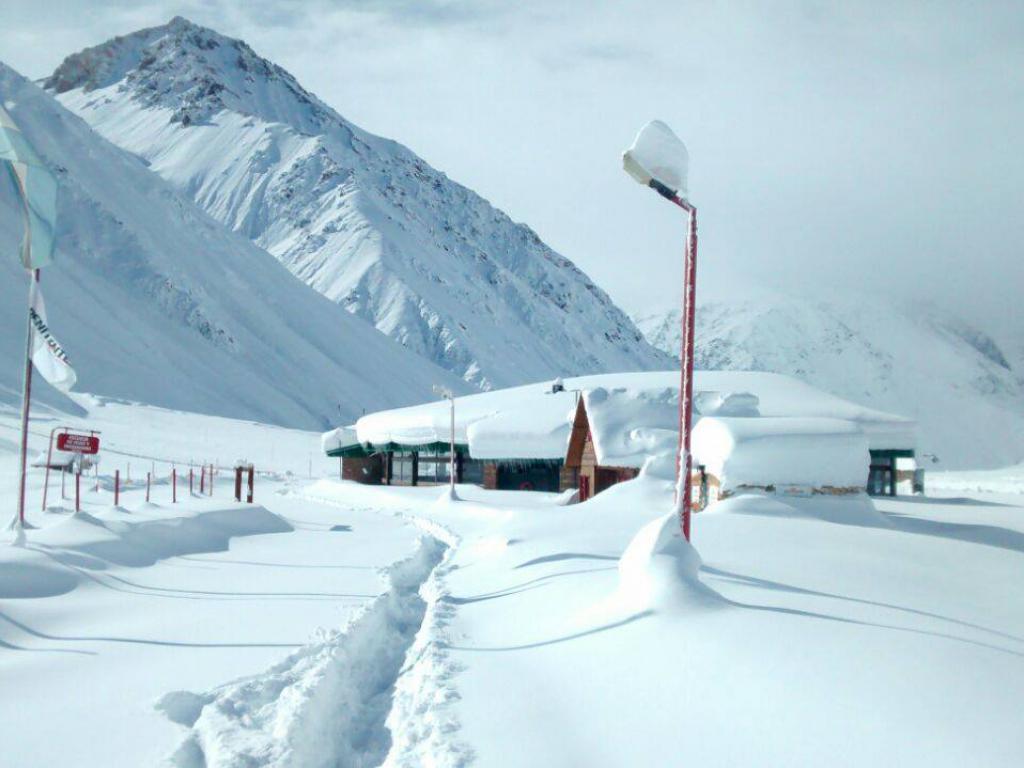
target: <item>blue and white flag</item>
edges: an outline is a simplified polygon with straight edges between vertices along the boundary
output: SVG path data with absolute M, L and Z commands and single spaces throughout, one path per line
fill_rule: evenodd
M 20 256 L 23 266 L 27 269 L 36 269 L 52 263 L 55 235 L 57 183 L 52 173 L 25 138 L 4 108 L 0 105 L 0 158 L 11 177 L 21 198 L 25 225 Z

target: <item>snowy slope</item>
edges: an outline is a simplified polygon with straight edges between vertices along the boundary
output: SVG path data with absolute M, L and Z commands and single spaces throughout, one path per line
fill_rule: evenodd
M 1018 695 L 1024 684 L 1024 496 L 876 498 L 742 496 L 714 505 L 694 518 L 694 549 L 683 543 L 671 514 L 673 464 L 654 466 L 582 504 L 564 505 L 556 494 L 485 490 L 460 484 L 454 503 L 434 487 L 375 487 L 331 480 L 257 477 L 254 505 L 232 502 L 229 476 L 219 475 L 212 498 L 188 494 L 183 481 L 172 503 L 166 459 L 176 459 L 180 477 L 198 435 L 211 435 L 199 445 L 225 459 L 240 445 L 257 466 L 305 474 L 316 434 L 80 397 L 90 424 L 103 430 L 100 490 L 84 482 L 81 515 L 59 500 L 59 478 L 51 478 L 50 512 L 40 511 L 42 472 L 31 470 L 26 546 L 9 546 L 13 532 L 0 533 L 0 722 L 5 723 L 3 765 L 25 768 L 174 765 L 183 768 L 314 766 L 579 766 L 617 768 L 624 766 L 1019 766 L 1024 726 Z M 16 417 L 0 411 L 0 509 L 12 510 L 16 483 Z M 158 456 L 150 504 L 137 465 L 115 508 L 111 473 L 146 454 Z M 49 424 L 68 415 L 39 408 L 33 421 L 32 452 L 44 447 Z M 320 461 L 309 474 L 336 471 L 336 462 Z
M 305 286 L 265 252 L 221 226 L 128 153 L 110 144 L 45 92 L 0 63 L 0 93 L 8 110 L 46 161 L 56 170 L 60 181 L 58 263 L 42 271 L 42 285 L 53 331 L 66 347 L 79 375 L 79 390 L 181 409 L 315 428 L 327 421 L 356 416 L 367 408 L 423 401 L 436 381 L 461 382 L 404 349 Z M 19 393 L 27 281 L 12 252 L 21 235 L 21 221 L 12 191 L 4 187 L 0 202 L 0 239 L 7 254 L 0 261 L 0 401 L 10 404 Z
M 1024 368 L 989 335 L 937 307 L 919 304 L 900 305 L 881 298 L 858 296 L 818 299 L 761 292 L 740 298 L 698 305 L 696 366 L 707 369 L 763 370 L 793 375 L 823 389 L 862 404 L 914 418 L 919 424 L 919 451 L 939 456 L 938 468 L 977 468 L 1013 464 L 1024 458 Z M 638 317 L 637 321 L 652 343 L 679 355 L 679 314 L 674 311 Z
M 418 353 L 483 388 L 506 386 L 556 375 L 660 367 L 667 359 L 647 344 L 629 318 L 571 262 L 548 248 L 529 227 L 516 223 L 473 192 L 448 179 L 400 144 L 364 132 L 304 90 L 289 73 L 256 55 L 246 44 L 177 18 L 166 25 L 128 35 L 68 57 L 45 83 L 62 101 L 115 143 L 145 158 L 158 173 L 189 194 L 213 216 L 266 249 L 309 285 Z

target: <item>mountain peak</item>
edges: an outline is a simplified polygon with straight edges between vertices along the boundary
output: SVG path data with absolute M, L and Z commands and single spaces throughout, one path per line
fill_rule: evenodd
M 270 122 L 287 122 L 307 132 L 316 132 L 327 118 L 329 109 L 301 87 L 291 74 L 257 54 L 242 40 L 229 37 L 176 15 L 166 24 L 137 31 L 68 56 L 44 83 L 44 87 L 59 94 L 78 89 L 87 93 L 113 87 L 130 92 L 131 96 L 148 107 L 161 107 L 170 110 L 170 121 L 186 126 L 208 122 L 216 114 L 226 109 L 242 114 L 256 115 Z
M 409 348 L 481 388 L 518 384 L 567 374 L 659 368 L 669 359 L 649 345 L 612 300 L 570 261 L 548 248 L 530 228 L 516 223 L 472 191 L 452 181 L 402 145 L 363 132 L 307 92 L 286 71 L 259 57 L 245 44 L 181 20 L 114 41 L 69 58 L 46 84 L 68 105 L 112 141 L 142 156 L 153 170 L 189 194 L 213 216 L 277 257 L 307 284 Z

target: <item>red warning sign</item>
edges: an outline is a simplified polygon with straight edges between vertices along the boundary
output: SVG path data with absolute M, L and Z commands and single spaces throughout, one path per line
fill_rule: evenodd
M 92 435 L 86 435 L 71 433 L 62 433 L 57 436 L 57 446 L 58 450 L 90 455 L 98 453 L 100 444 L 99 437 Z

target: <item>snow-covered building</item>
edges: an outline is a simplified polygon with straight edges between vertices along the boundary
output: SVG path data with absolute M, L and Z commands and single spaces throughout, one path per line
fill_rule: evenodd
M 909 489 L 910 475 L 900 462 L 914 462 L 914 423 L 907 419 L 861 406 L 823 392 L 790 377 L 770 373 L 698 371 L 695 380 L 694 483 L 709 500 L 747 489 L 833 493 L 863 492 L 894 494 L 898 487 Z M 678 371 L 585 375 L 564 380 L 558 387 L 542 383 L 455 398 L 456 480 L 498 489 L 564 490 L 578 487 L 583 498 L 636 475 L 649 459 L 673 455 L 678 437 Z M 324 452 L 342 459 L 342 477 L 364 483 L 427 484 L 448 482 L 450 417 L 447 400 L 365 415 L 354 425 L 324 434 Z

